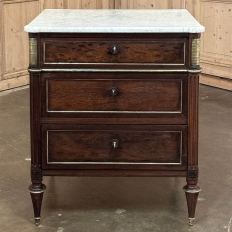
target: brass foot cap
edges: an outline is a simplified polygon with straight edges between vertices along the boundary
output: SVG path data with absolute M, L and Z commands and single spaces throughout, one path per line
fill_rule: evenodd
M 38 226 L 40 225 L 40 218 L 35 218 L 35 225 Z
M 33 185 L 30 185 L 29 188 L 30 193 L 39 194 L 39 193 L 43 193 L 46 188 L 46 185 L 42 184 L 41 184 L 40 188 L 33 188 Z
M 187 185 L 183 187 L 183 189 L 186 193 L 190 193 L 195 194 L 200 192 L 201 190 L 202 189 L 198 186 L 197 186 L 194 188 L 189 188 Z
M 189 226 L 193 226 L 195 218 L 189 218 Z

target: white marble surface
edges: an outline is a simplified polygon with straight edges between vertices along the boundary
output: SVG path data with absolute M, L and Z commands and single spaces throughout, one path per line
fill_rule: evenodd
M 29 24 L 24 27 L 25 31 L 33 33 L 44 32 L 63 32 L 67 33 L 78 32 L 88 33 L 92 32 L 101 33 L 111 33 L 109 32 L 118 33 L 149 33 L 153 32 L 160 33 L 175 32 L 179 33 L 183 32 L 188 33 L 199 33 L 204 31 L 204 27 L 198 23 L 198 22 L 186 9 L 166 10 L 91 10 L 57 9 L 46 9 Z

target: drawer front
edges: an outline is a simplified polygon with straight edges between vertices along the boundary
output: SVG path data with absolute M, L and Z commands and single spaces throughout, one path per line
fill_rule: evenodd
M 167 127 L 163 126 L 109 126 L 95 126 L 69 125 L 56 127 L 56 125 L 43 125 L 43 168 L 61 168 L 69 166 L 82 165 L 175 165 L 179 166 L 183 165 L 183 161 L 186 156 L 186 126 L 171 126 Z
M 158 76 L 141 74 L 128 75 L 124 74 L 69 74 L 59 75 L 52 73 L 54 74 L 44 74 L 43 79 L 46 99 L 44 99 L 46 107 L 45 114 L 85 114 L 89 115 L 94 113 L 103 115 L 108 113 L 113 114 L 183 114 L 184 109 L 186 108 L 184 99 L 186 94 L 183 90 L 186 84 L 185 81 L 186 75 L 182 76 L 162 75 Z M 133 78 L 140 78 L 141 79 L 130 79 Z
M 114 69 L 116 65 L 125 64 L 129 65 L 138 64 L 142 65 L 146 64 L 155 65 L 185 65 L 186 61 L 186 39 L 151 39 L 147 40 L 146 38 L 137 41 L 133 39 L 128 40 L 122 39 L 113 39 L 109 41 L 103 39 L 94 41 L 89 38 L 83 39 L 73 39 L 69 38 L 63 39 L 57 39 L 43 39 L 42 42 L 43 53 L 42 60 L 42 64 L 45 65 L 81 65 L 86 64 L 90 66 L 94 64 L 101 64 L 110 65 L 114 64 Z

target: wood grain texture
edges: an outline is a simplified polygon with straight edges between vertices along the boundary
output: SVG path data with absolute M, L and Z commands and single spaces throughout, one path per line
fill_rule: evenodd
M 140 41 L 131 42 L 129 41 L 118 40 L 106 41 L 102 38 L 101 41 L 88 41 L 88 39 L 84 39 L 83 41 L 76 40 L 56 40 L 48 39 L 44 41 L 45 54 L 44 55 L 44 63 L 48 64 L 51 63 L 120 63 L 136 63 L 181 64 L 185 64 L 185 49 L 184 42 L 170 40 L 162 41 L 157 41 L 153 40 L 144 42 Z M 119 54 L 113 55 L 110 51 L 110 47 L 114 45 L 118 46 L 119 50 Z
M 3 13 L 3 19 L 2 19 L 6 26 L 3 27 L 3 44 L 2 44 L 4 48 L 3 53 L 3 57 L 4 57 L 2 66 L 3 70 L 2 70 L 4 79 L 13 77 L 14 73 L 18 73 L 20 71 L 25 71 L 28 66 L 28 39 L 27 33 L 23 31 L 23 27 L 33 19 L 38 13 L 36 7 L 38 3 L 34 1 L 30 2 L 24 2 L 20 3 L 18 2 L 10 4 L 4 4 L 2 9 Z M 19 59 L 19 57 L 24 57 L 23 59 Z M 30 8 L 32 10 L 26 10 Z
M 48 94 L 47 98 L 48 100 L 48 111 L 53 111 L 57 112 L 62 111 L 88 111 L 92 112 L 97 111 L 104 111 L 105 113 L 108 111 L 155 111 L 158 113 L 163 111 L 167 113 L 170 111 L 173 113 L 180 113 L 182 110 L 182 103 L 181 99 L 182 93 L 182 85 L 180 80 L 169 80 L 165 81 L 161 80 L 148 80 L 144 78 L 144 80 L 68 80 L 62 79 L 54 80 L 50 80 L 47 82 Z M 119 92 L 116 96 L 112 96 L 110 92 L 110 88 L 117 88 Z
M 201 23 L 207 28 L 206 32 L 202 35 L 201 65 L 202 63 L 204 73 L 212 76 L 216 76 L 225 78 L 230 80 L 232 78 L 231 74 L 232 70 L 232 43 L 231 39 L 232 29 L 227 22 L 232 21 L 232 1 L 210 1 L 212 0 L 205 1 L 201 1 L 201 2 L 198 14 L 198 17 Z M 214 78 L 213 78 L 211 83 L 215 86 Z
M 188 97 L 189 108 L 188 106 L 188 116 L 189 114 L 188 121 L 188 170 L 190 171 L 194 170 L 198 171 L 198 128 L 199 114 L 198 110 L 199 106 L 199 74 L 192 74 L 190 75 L 189 76 Z M 196 183 L 197 185 L 197 178 L 193 178 Z M 191 177 L 190 180 L 191 182 Z
M 173 1 L 167 0 L 129 0 L 115 0 L 115 4 L 116 8 L 125 9 L 172 9 L 174 8 L 179 9 L 183 8 L 185 1 L 183 0 L 177 0 Z
M 42 75 L 43 89 L 43 115 L 46 117 L 57 117 L 68 118 L 72 117 L 79 118 L 87 117 L 110 118 L 115 117 L 119 118 L 130 117 L 135 117 L 160 118 L 162 123 L 170 121 L 169 125 L 173 118 L 179 119 L 183 124 L 183 120 L 187 118 L 187 74 L 159 74 L 145 73 L 141 74 L 137 73 L 65 73 L 62 74 L 50 73 Z M 118 89 L 118 95 L 112 96 L 110 92 L 112 87 Z M 99 123 L 96 119 L 94 123 Z
M 52 164 L 54 168 L 55 162 L 63 162 L 72 164 L 72 162 L 130 162 L 135 163 L 139 162 L 144 163 L 166 163 L 166 165 L 177 164 L 186 163 L 182 157 L 186 157 L 187 147 L 186 126 L 155 126 L 151 125 L 147 126 L 119 126 L 115 125 L 105 126 L 88 126 L 76 125 L 58 126 L 54 125 L 43 127 L 43 148 L 48 147 L 48 150 L 44 149 L 43 152 L 43 166 L 48 168 Z M 113 148 L 111 143 L 113 139 L 118 139 L 119 143 L 117 147 Z M 64 163 L 56 164 L 61 168 L 65 166 Z
M 195 214 L 197 202 L 198 197 L 199 193 L 189 193 L 185 192 L 187 204 L 188 210 L 188 217 L 191 218 L 195 218 Z
M 45 193 L 41 192 L 43 193 L 39 193 L 33 194 L 35 193 L 30 193 L 33 205 L 34 213 L 34 217 L 36 218 L 40 218 L 41 214 L 41 209 L 43 197 L 43 194 Z
M 14 76 L 16 75 L 12 75 L 11 78 L 8 78 L 4 80 L 0 81 L 0 91 L 3 91 L 19 87 L 24 86 L 29 84 L 28 73 L 24 74 L 26 75 L 20 75 L 23 73 L 19 73 L 21 74 Z
M 51 8 L 54 9 L 109 9 L 114 8 L 114 0 L 40 0 L 40 10 Z
M 72 131 L 48 131 L 48 162 L 120 162 L 163 163 L 180 163 L 181 135 L 181 131 L 174 132 L 164 131 L 160 132 L 154 131 L 132 131 L 115 130 L 107 131 L 101 131 L 101 128 L 97 131 L 93 129 L 92 131 L 80 131 L 76 130 Z M 118 147 L 112 148 L 112 142 L 114 139 L 118 139 L 119 143 Z M 146 150 L 143 149 L 145 145 Z
M 198 1 L 196 0 L 176 0 L 172 1 L 168 0 L 124 0 L 115 0 L 115 7 L 119 9 L 187 9 L 191 14 L 196 15 L 196 8 L 197 10 Z
M 0 91 L 9 89 L 25 85 L 29 83 L 29 79 L 28 72 L 26 75 L 28 64 L 28 38 L 27 33 L 23 31 L 23 27 L 31 21 L 39 12 L 37 7 L 38 3 L 37 1 L 0 1 L 0 61 Z
M 232 80 L 227 78 L 217 77 L 219 76 L 214 76 L 203 74 L 201 74 L 200 81 L 201 84 L 210 85 L 208 86 L 212 85 L 218 88 L 220 88 L 232 91 Z

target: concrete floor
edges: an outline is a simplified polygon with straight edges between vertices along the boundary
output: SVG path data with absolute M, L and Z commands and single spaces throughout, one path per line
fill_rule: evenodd
M 204 86 L 200 86 L 200 127 L 199 150 L 200 177 L 199 184 L 203 189 L 199 196 L 196 214 L 196 221 L 193 227 L 188 226 L 187 210 L 185 197 L 182 188 L 185 184 L 185 178 L 93 178 L 61 177 L 45 177 L 44 182 L 47 186 L 44 197 L 42 209 L 42 223 L 39 228 L 34 225 L 32 205 L 28 190 L 30 179 L 29 173 L 30 166 L 29 123 L 29 92 L 28 88 L 6 94 L 1 94 L 0 99 L 0 223 L 0 232 L 31 232 L 35 231 L 50 232 L 152 232 L 160 231 L 177 232 L 212 232 L 217 231 L 232 232 L 232 119 L 232 92 Z

